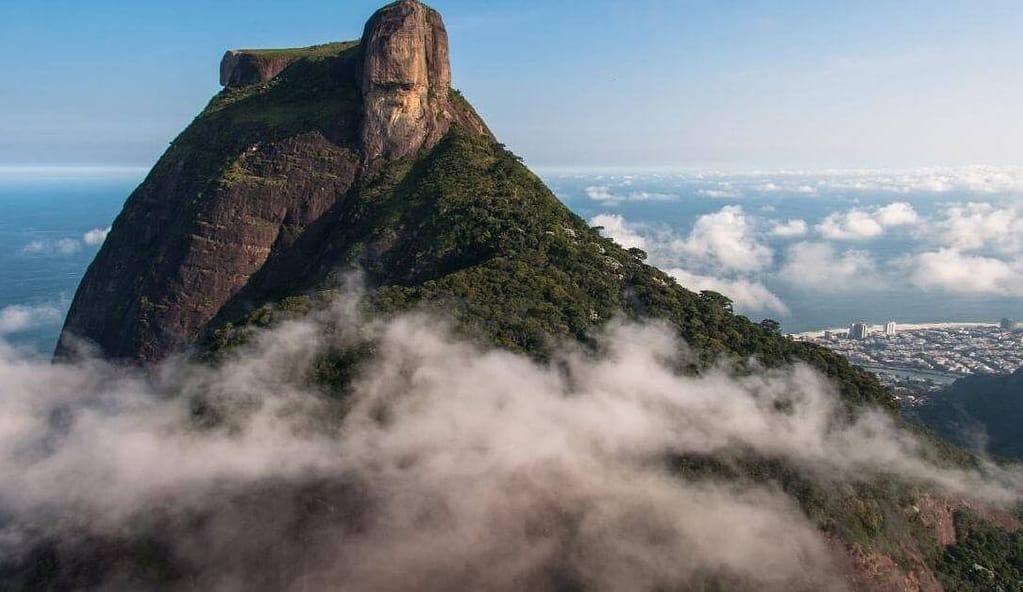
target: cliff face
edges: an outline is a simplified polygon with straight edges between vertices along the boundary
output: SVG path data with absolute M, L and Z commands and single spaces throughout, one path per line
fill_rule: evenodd
M 362 132 L 362 147 L 367 158 L 395 159 L 413 154 L 425 145 L 433 145 L 447 132 L 452 118 L 449 108 L 449 94 L 451 79 L 447 33 L 439 14 L 415 0 L 403 0 L 379 12 L 368 22 L 363 37 L 365 60 L 360 82 L 365 104 L 365 121 Z
M 481 134 L 487 132 L 467 103 L 451 104 L 447 36 L 439 14 L 415 1 L 404 0 L 379 10 L 367 23 L 363 43 L 337 43 L 292 50 L 245 50 L 228 52 L 221 63 L 221 81 L 226 87 L 177 139 L 125 205 L 106 242 L 86 274 L 73 301 L 57 351 L 58 356 L 70 355 L 76 343 L 88 342 L 106 357 L 151 362 L 193 342 L 227 302 L 244 290 L 258 301 L 261 292 L 248 284 L 262 269 L 309 255 L 292 251 L 307 232 L 321 233 L 331 224 L 323 217 L 344 205 L 372 163 L 375 168 L 434 146 L 454 122 Z
M 220 85 L 227 87 L 240 87 L 269 81 L 278 75 L 289 65 L 295 61 L 296 57 L 284 54 L 277 54 L 263 55 L 255 53 L 236 50 L 230 50 L 223 57 L 220 68 Z

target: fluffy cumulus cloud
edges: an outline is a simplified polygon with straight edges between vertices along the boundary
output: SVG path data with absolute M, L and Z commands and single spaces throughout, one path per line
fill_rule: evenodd
M 879 288 L 879 279 L 875 262 L 867 252 L 856 250 L 847 250 L 841 253 L 837 252 L 834 246 L 827 243 L 801 242 L 787 249 L 785 261 L 779 272 L 780 278 L 795 286 L 809 290 L 823 292 L 860 292 Z
M 623 216 L 616 214 L 602 214 L 594 217 L 590 220 L 590 225 L 602 227 L 602 234 L 626 248 L 636 248 L 645 249 L 648 247 L 646 238 L 640 234 L 637 226 L 629 223 Z
M 938 289 L 952 293 L 980 295 L 1023 296 L 1023 260 L 1007 261 L 985 256 L 968 254 L 952 249 L 945 248 L 934 252 L 926 252 L 907 259 L 904 263 L 911 271 L 911 282 L 922 289 Z
M 759 243 L 753 231 L 753 221 L 738 206 L 729 206 L 716 213 L 699 217 L 689 237 L 682 239 L 666 228 L 657 229 L 644 224 L 632 223 L 619 214 L 604 214 L 593 217 L 589 223 L 603 227 L 602 233 L 627 248 L 637 247 L 648 251 L 650 263 L 668 270 L 680 285 L 694 291 L 712 290 L 723 294 L 732 300 L 737 311 L 752 314 L 771 314 L 785 316 L 790 312 L 781 299 L 760 282 L 745 276 L 747 271 L 760 269 L 769 264 L 773 254 L 769 248 Z M 684 269 L 678 266 L 681 259 L 700 265 L 708 271 L 702 273 Z
M 945 210 L 943 219 L 939 225 L 939 238 L 943 244 L 959 250 L 970 251 L 990 248 L 1003 253 L 1017 254 L 1023 251 L 1023 210 L 1017 206 L 1000 207 L 987 202 L 953 205 Z
M 898 427 L 888 414 L 868 410 L 850 419 L 827 381 L 804 366 L 748 374 L 720 367 L 692 377 L 674 370 L 687 360 L 686 348 L 660 327 L 620 325 L 601 336 L 601 357 L 564 347 L 549 364 L 460 342 L 432 320 L 414 316 L 384 322 L 360 321 L 354 302 L 342 301 L 316 323 L 294 321 L 262 334 L 214 368 L 177 359 L 144 373 L 92 360 L 57 366 L 0 348 L 0 473 L 18 478 L 0 480 L 0 563 L 18 561 L 41 540 L 60 541 L 59 550 L 102 566 L 123 542 L 145 541 L 182 570 L 187 589 L 548 590 L 576 587 L 599 591 L 661 589 L 842 590 L 843 562 L 793 498 L 776 486 L 682 476 L 668 469 L 666 457 L 758 454 L 796 468 L 812 482 L 854 484 L 882 475 L 897 475 L 922 487 L 997 501 L 1013 501 L 1016 475 L 1001 473 L 1002 484 L 973 471 L 940 468 L 927 461 L 926 445 Z M 362 364 L 343 402 L 307 385 L 323 353 L 369 340 L 377 357 Z M 95 571 L 115 590 L 131 575 Z
M 910 204 L 903 202 L 896 202 L 885 206 L 867 210 L 855 208 L 846 212 L 835 213 L 828 216 L 815 228 L 824 238 L 832 240 L 855 240 L 877 238 L 884 234 L 886 230 L 897 227 L 915 225 L 920 221 L 920 217 Z
M 0 336 L 12 334 L 47 325 L 59 323 L 63 317 L 63 309 L 55 305 L 11 305 L 0 308 Z
M 728 279 L 692 273 L 680 268 L 672 268 L 665 271 L 681 285 L 692 291 L 701 291 L 708 290 L 720 293 L 732 300 L 736 310 L 741 312 L 771 314 L 786 316 L 791 312 L 781 299 L 760 282 L 748 279 L 740 278 Z
M 102 244 L 105 240 L 111 229 L 110 226 L 106 228 L 97 228 L 87 231 L 83 236 L 83 241 L 86 245 L 95 246 Z
M 686 255 L 708 262 L 721 269 L 738 272 L 751 272 L 761 270 L 771 265 L 774 253 L 770 247 L 760 241 L 756 233 L 755 220 L 746 214 L 741 206 L 731 205 L 724 207 L 718 212 L 701 216 L 696 221 L 688 237 L 674 242 L 674 248 Z
M 776 237 L 783 238 L 801 237 L 807 234 L 808 230 L 808 224 L 803 219 L 792 219 L 782 222 L 775 222 L 771 230 L 771 235 Z

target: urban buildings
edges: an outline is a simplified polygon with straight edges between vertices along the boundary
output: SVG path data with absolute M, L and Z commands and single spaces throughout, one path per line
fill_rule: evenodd
M 852 323 L 849 328 L 849 338 L 855 340 L 865 340 L 870 334 L 871 325 L 863 323 Z
M 978 373 L 1011 373 L 1023 366 L 1023 332 L 1016 326 L 1011 330 L 1002 329 L 1001 325 L 969 326 L 936 326 L 920 327 L 904 326 L 894 335 L 877 334 L 858 337 L 867 325 L 855 323 L 850 328 L 849 339 L 833 336 L 804 337 L 809 341 L 818 343 L 844 355 L 854 363 L 876 371 L 899 371 L 931 376 L 953 378 Z

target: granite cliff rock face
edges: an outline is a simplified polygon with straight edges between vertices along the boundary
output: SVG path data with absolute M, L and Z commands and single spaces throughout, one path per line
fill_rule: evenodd
M 326 232 L 367 172 L 434 146 L 455 123 L 476 133 L 490 133 L 465 101 L 453 105 L 446 30 L 439 14 L 416 1 L 403 0 L 380 9 L 367 23 L 363 43 L 335 43 L 300 49 L 228 51 L 221 64 L 221 83 L 226 87 L 172 144 L 140 187 L 130 197 L 75 295 L 57 350 L 58 358 L 69 355 L 84 342 L 106 357 L 150 363 L 194 342 L 220 310 L 240 293 L 260 301 L 261 286 L 281 275 L 276 270 L 316 255 L 312 234 Z
M 223 57 L 220 68 L 220 85 L 227 87 L 238 87 L 270 81 L 295 61 L 295 57 L 282 54 L 275 54 L 263 55 L 242 50 L 230 50 Z
M 365 105 L 365 120 L 362 132 L 362 145 L 366 157 L 391 159 L 404 157 L 416 152 L 425 145 L 435 144 L 448 130 L 452 117 L 449 111 L 449 94 L 451 79 L 447 33 L 439 14 L 415 0 L 403 0 L 378 12 L 367 24 L 363 38 L 365 55 L 361 83 Z

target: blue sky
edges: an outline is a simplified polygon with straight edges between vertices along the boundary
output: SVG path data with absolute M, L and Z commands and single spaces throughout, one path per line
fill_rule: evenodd
M 1016 0 L 846 2 L 609 0 L 584 2 L 436 0 L 451 33 L 455 81 L 503 140 L 535 166 L 677 167 L 896 166 L 1023 163 L 1023 6 Z M 150 165 L 216 91 L 218 61 L 227 48 L 293 46 L 359 37 L 363 23 L 380 2 L 356 0 L 114 2 L 110 0 L 6 0 L 0 4 L 0 58 L 5 80 L 0 86 L 0 164 L 59 164 Z

